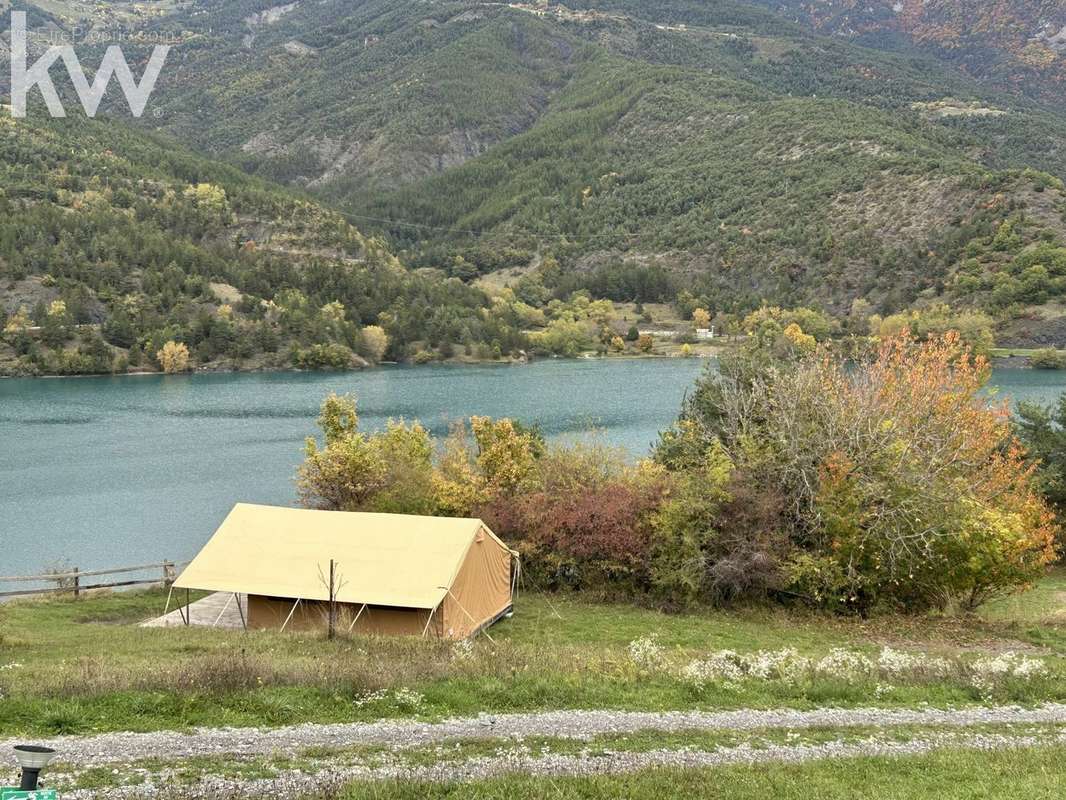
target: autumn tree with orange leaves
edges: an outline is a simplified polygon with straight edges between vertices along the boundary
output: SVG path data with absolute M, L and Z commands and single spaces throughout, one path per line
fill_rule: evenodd
M 957 604 L 968 608 L 1031 584 L 1054 559 L 1054 516 L 1035 490 L 1032 469 L 1012 432 L 1007 406 L 991 403 L 981 391 L 990 373 L 986 360 L 971 355 L 954 332 L 921 344 L 903 335 L 883 341 L 876 351 L 852 361 L 824 347 L 811 354 L 783 362 L 753 352 L 737 358 L 703 380 L 689 403 L 674 437 L 663 441 L 676 452 L 687 436 L 721 461 L 722 450 L 747 487 L 782 496 L 782 512 L 763 559 L 774 561 L 774 582 L 765 588 L 836 609 L 866 613 L 879 608 L 917 612 Z M 707 536 L 702 568 L 713 572 L 715 561 L 729 556 L 714 546 L 727 534 L 731 520 L 720 517 L 706 523 L 716 530 Z

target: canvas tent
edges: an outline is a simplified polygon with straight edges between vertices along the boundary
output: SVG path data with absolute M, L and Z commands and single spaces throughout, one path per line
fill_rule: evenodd
M 363 633 L 422 635 L 464 639 L 510 612 L 518 555 L 505 546 L 481 520 L 313 510 L 238 504 L 174 584 L 175 588 L 223 592 L 246 598 L 246 627 L 261 629 L 312 629 L 325 627 L 330 597 L 329 571 L 331 560 L 335 566 L 334 605 L 337 627 Z

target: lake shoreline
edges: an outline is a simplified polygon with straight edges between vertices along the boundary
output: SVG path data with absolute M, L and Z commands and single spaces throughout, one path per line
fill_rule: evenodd
M 61 379 L 212 375 L 301 374 L 317 375 L 370 373 L 377 370 L 401 367 L 410 369 L 437 367 L 453 368 L 490 366 L 507 367 L 523 367 L 539 363 L 570 362 L 586 362 L 709 361 L 718 358 L 718 354 L 695 354 L 688 356 L 665 354 L 627 354 L 614 355 L 584 355 L 573 357 L 554 356 L 537 358 L 480 360 L 476 359 L 461 359 L 420 363 L 409 362 L 386 362 L 343 369 L 306 369 L 295 367 L 270 366 L 246 368 L 207 365 L 194 369 L 173 373 L 145 370 L 105 373 L 64 374 L 50 373 L 27 375 L 0 373 L 0 380 L 50 380 Z

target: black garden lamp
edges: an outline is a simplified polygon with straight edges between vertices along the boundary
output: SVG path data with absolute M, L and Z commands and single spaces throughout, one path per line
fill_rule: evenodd
M 25 791 L 33 791 L 37 789 L 39 774 L 58 754 L 56 750 L 38 745 L 18 745 L 13 748 L 16 759 L 22 770 L 20 790 Z

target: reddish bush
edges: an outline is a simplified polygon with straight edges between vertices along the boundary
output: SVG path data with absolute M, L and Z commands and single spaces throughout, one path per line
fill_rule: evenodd
M 481 511 L 482 515 L 505 540 L 517 542 L 523 555 L 525 572 L 542 587 L 563 586 L 602 588 L 600 582 L 625 580 L 628 585 L 647 585 L 651 530 L 647 519 L 663 498 L 664 483 L 657 481 L 641 482 L 618 480 L 599 486 L 556 493 L 542 491 L 519 497 L 499 498 Z
M 631 487 L 614 484 L 590 493 L 583 493 L 557 498 L 553 508 L 541 507 L 539 525 L 531 531 L 531 539 L 537 543 L 578 559 L 615 561 L 636 567 L 647 560 L 648 532 L 640 517 L 654 506 L 654 497 L 642 496 Z

